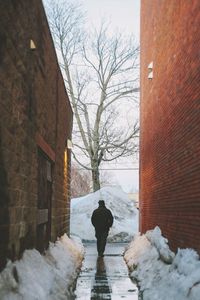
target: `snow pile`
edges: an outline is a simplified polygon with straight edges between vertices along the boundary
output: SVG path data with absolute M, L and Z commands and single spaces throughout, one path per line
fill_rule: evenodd
M 167 239 L 162 237 L 160 229 L 157 227 L 153 230 L 149 231 L 144 235 L 135 237 L 135 240 L 130 243 L 129 247 L 125 253 L 124 257 L 131 271 L 131 277 L 137 280 L 139 285 L 143 300 L 200 300 L 200 262 L 198 254 L 193 249 L 179 249 L 176 255 L 168 248 Z
M 95 235 L 94 228 L 91 223 L 91 218 L 93 210 L 98 207 L 98 202 L 101 198 L 104 200 L 107 208 L 110 209 L 114 217 L 114 222 L 112 227 L 109 233 L 108 241 L 129 241 L 133 238 L 134 234 L 138 232 L 138 212 L 133 203 L 128 197 L 126 193 L 119 187 L 105 187 L 96 192 L 80 198 L 76 198 L 71 200 L 71 217 L 70 222 L 71 230 L 70 228 L 72 234 L 78 236 L 83 240 L 92 241 L 90 240 L 95 240 Z
M 0 300 L 17 300 L 21 299 L 32 300 L 44 300 L 49 299 L 53 300 L 60 299 L 71 299 L 73 284 L 77 276 L 78 269 L 79 269 L 83 258 L 84 252 L 83 246 L 80 242 L 69 239 L 65 233 L 61 238 L 57 240 L 55 244 L 51 243 L 45 255 L 41 255 L 37 250 L 26 250 L 23 255 L 22 259 L 14 262 L 8 262 L 7 266 L 0 274 Z

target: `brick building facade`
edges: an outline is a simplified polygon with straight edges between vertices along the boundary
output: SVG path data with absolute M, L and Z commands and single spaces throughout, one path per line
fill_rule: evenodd
M 141 0 L 141 110 L 140 169 L 140 230 L 144 232 L 159 225 L 163 233 L 169 240 L 170 247 L 175 250 L 179 247 L 191 247 L 200 252 L 200 237 L 199 233 L 200 223 L 200 25 L 200 0 L 187 1 L 183 0 L 176 1 L 172 0 Z
M 0 2 L 0 256 L 1 268 L 4 264 L 6 256 L 14 259 L 20 256 L 24 249 L 34 247 L 42 251 L 47 245 L 49 240 L 53 241 L 60 235 L 69 230 L 69 178 L 70 154 L 66 147 L 66 139 L 71 139 L 72 123 L 72 110 L 66 92 L 62 76 L 58 64 L 46 17 L 41 0 L 8 0 Z

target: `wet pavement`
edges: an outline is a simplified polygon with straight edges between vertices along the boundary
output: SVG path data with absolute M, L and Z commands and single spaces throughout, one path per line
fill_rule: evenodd
M 96 244 L 94 243 L 89 243 L 84 245 L 86 250 L 85 257 L 79 278 L 78 278 L 75 292 L 77 300 L 88 300 L 109 299 L 113 300 L 124 299 L 138 300 L 138 292 L 137 287 L 130 279 L 128 274 L 128 270 L 125 262 L 123 258 L 123 254 L 126 244 L 122 243 L 117 243 L 107 244 L 105 252 L 104 257 L 100 258 L 97 257 Z

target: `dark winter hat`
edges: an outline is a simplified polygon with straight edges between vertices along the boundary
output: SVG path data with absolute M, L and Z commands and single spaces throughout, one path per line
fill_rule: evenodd
M 104 200 L 99 200 L 98 202 L 100 206 L 105 206 L 105 204 Z

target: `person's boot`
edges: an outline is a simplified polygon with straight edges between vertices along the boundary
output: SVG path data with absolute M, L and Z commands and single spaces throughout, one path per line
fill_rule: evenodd
M 99 258 L 100 257 L 104 257 L 104 254 L 102 253 L 98 253 Z

